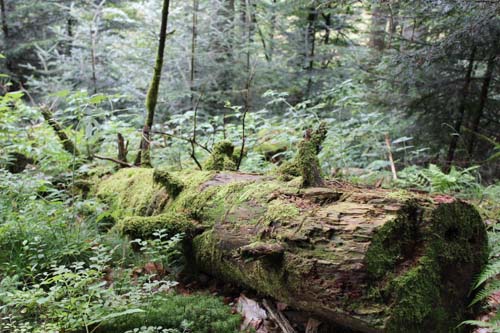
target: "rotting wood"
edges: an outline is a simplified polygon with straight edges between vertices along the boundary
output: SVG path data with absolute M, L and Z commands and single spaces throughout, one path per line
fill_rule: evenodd
M 133 237 L 147 237 L 157 228 L 167 228 L 171 234 L 184 231 L 191 260 L 191 265 L 222 280 L 248 287 L 291 306 L 311 313 L 320 319 L 363 332 L 447 332 L 468 316 L 469 290 L 474 277 L 482 269 L 487 257 L 487 245 L 485 228 L 476 210 L 468 204 L 453 198 L 445 201 L 420 193 L 363 188 L 336 182 L 326 182 L 324 187 L 301 188 L 296 178 L 288 182 L 269 176 L 231 172 L 191 171 L 171 173 L 185 185 L 175 198 L 161 200 L 167 203 L 151 217 L 130 216 L 155 211 L 147 208 L 159 197 L 164 198 L 170 184 L 155 185 L 152 180 L 153 169 L 124 169 L 99 184 L 97 195 L 116 210 L 115 216 L 121 217 L 116 228 Z M 132 193 L 139 193 L 136 200 Z

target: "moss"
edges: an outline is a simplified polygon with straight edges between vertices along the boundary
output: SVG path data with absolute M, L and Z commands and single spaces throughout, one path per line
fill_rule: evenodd
M 428 332 L 426 325 L 433 323 L 428 328 L 432 327 L 432 332 L 446 332 L 458 323 L 449 322 L 446 311 L 441 307 L 437 306 L 436 302 L 440 297 L 440 282 L 439 269 L 431 258 L 423 256 L 418 265 L 407 272 L 403 275 L 391 281 L 391 288 L 396 301 L 391 314 L 391 319 L 387 326 L 387 332 L 401 332 L 403 328 L 407 332 Z
M 382 228 L 377 231 L 373 238 L 365 258 L 367 270 L 373 280 L 377 280 L 381 279 L 387 274 L 394 270 L 397 264 L 409 256 L 414 252 L 421 236 L 418 233 L 418 209 L 416 203 L 410 202 L 402 209 L 397 218 L 384 224 Z
M 294 177 L 301 176 L 302 180 L 301 187 L 309 187 L 322 185 L 321 172 L 320 164 L 317 155 L 321 149 L 321 145 L 326 137 L 327 131 L 325 123 L 321 123 L 316 131 L 313 132 L 309 130 L 307 131 L 304 139 L 299 144 L 297 153 L 293 160 L 285 163 L 278 169 L 278 172 L 284 180 L 290 180 Z
M 471 285 L 474 274 L 480 271 L 487 258 L 486 234 L 480 218 L 475 210 L 462 203 L 443 204 L 436 208 L 432 206 L 428 209 L 418 208 L 416 204 L 410 201 L 398 218 L 385 224 L 375 235 L 367 252 L 365 264 L 370 275 L 370 279 L 376 287 L 371 289 L 371 294 L 376 296 L 391 306 L 389 320 L 386 324 L 386 332 L 393 333 L 404 331 L 417 333 L 424 332 L 448 332 L 465 318 L 465 310 L 469 301 L 466 289 L 456 287 Z
M 285 273 L 286 269 L 283 265 L 278 264 L 274 261 L 258 260 L 247 261 L 241 264 L 242 266 L 236 265 L 227 259 L 220 250 L 218 246 L 218 241 L 214 235 L 214 231 L 207 231 L 193 239 L 193 252 L 196 256 L 195 258 L 197 266 L 208 271 L 213 272 L 224 280 L 249 286 L 265 294 L 267 294 L 286 302 L 290 296 L 286 282 L 287 278 Z M 233 255 L 238 256 L 237 251 L 235 249 Z
M 166 234 L 171 237 L 179 233 L 192 233 L 195 228 L 195 223 L 184 215 L 169 212 L 158 215 L 146 217 L 138 216 L 133 216 L 127 217 L 120 221 L 117 225 L 118 230 L 123 234 L 128 236 L 132 239 L 138 238 L 143 239 L 150 238 L 156 230 L 165 230 Z
M 95 331 L 99 333 L 122 332 L 143 326 L 162 326 L 163 328 L 178 329 L 181 331 L 186 331 L 184 325 L 188 323 L 190 332 L 203 333 L 238 333 L 241 321 L 240 315 L 232 313 L 230 306 L 224 304 L 220 298 L 207 295 L 198 294 L 186 295 L 166 295 L 154 296 L 145 308 L 145 312 L 129 315 L 105 322 Z
M 97 196 L 111 207 L 112 210 L 116 211 L 117 217 L 136 215 L 146 215 L 152 199 L 155 193 L 159 190 L 158 186 L 153 183 L 153 170 L 144 168 L 129 168 L 122 169 L 110 177 L 101 181 L 97 186 Z
M 235 171 L 237 168 L 237 157 L 234 153 L 235 149 L 233 144 L 228 141 L 222 141 L 214 144 L 213 150 L 211 154 L 203 166 L 205 170 L 224 171 L 222 170 Z
M 225 216 L 225 212 L 229 212 L 231 207 L 240 204 L 250 199 L 265 202 L 270 193 L 279 187 L 278 183 L 268 184 L 253 180 L 232 182 L 219 185 L 212 184 L 201 191 L 200 188 L 201 184 L 213 177 L 213 173 L 208 173 L 204 172 L 206 176 L 200 178 L 205 179 L 199 184 L 195 183 L 188 186 L 171 205 L 170 209 L 174 211 L 186 214 L 191 218 L 201 222 L 207 225 L 211 225 L 218 221 Z
M 177 197 L 181 193 L 184 188 L 184 183 L 178 178 L 174 176 L 169 172 L 163 168 L 155 168 L 153 174 L 153 180 L 154 182 L 162 185 L 166 190 L 169 195 L 173 198 Z
M 296 206 L 285 201 L 280 199 L 272 200 L 268 205 L 267 211 L 264 218 L 267 224 L 278 222 L 284 224 L 287 222 L 300 215 L 300 211 Z
M 316 149 L 316 145 L 311 141 L 302 141 L 299 145 L 296 160 L 297 167 L 302 178 L 302 187 L 317 186 L 319 181 L 321 181 L 320 176 L 320 171 L 319 160 L 317 156 Z

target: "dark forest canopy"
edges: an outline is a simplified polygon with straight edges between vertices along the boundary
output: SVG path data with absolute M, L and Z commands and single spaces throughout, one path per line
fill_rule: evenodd
M 481 238 L 479 258 L 488 243 L 491 251 L 489 262 L 474 287 L 479 293 L 474 303 L 494 315 L 485 300 L 499 292 L 498 229 L 500 207 L 500 1 L 442 0 L 184 0 L 0 0 L 0 307 L 0 313 L 10 324 L 0 324 L 0 332 L 97 331 L 113 326 L 117 318 L 129 315 L 142 325 L 123 324 L 118 333 L 143 326 L 155 326 L 142 332 L 163 332 L 159 327 L 198 332 L 234 332 L 241 322 L 218 300 L 203 296 L 161 298 L 156 285 L 146 294 L 138 276 L 151 269 L 172 289 L 182 267 L 207 265 L 198 258 L 185 259 L 208 249 L 185 250 L 209 238 L 208 229 L 222 238 L 209 249 L 228 256 L 235 250 L 217 246 L 240 241 L 223 239 L 219 226 L 237 207 L 252 216 L 269 216 L 279 200 L 301 217 L 279 216 L 263 229 L 259 221 L 255 230 L 260 240 L 274 243 L 236 251 L 276 251 L 288 260 L 294 251 L 307 251 L 304 261 L 325 259 L 316 243 L 334 245 L 335 236 L 315 223 L 314 214 L 337 209 L 339 199 L 349 216 L 372 201 L 347 197 L 365 189 L 389 208 L 373 207 L 378 214 L 388 214 L 396 201 L 399 215 L 413 221 L 402 206 L 415 208 L 416 213 L 455 201 L 480 227 L 472 237 L 457 216 L 457 229 L 445 231 L 443 244 L 455 244 L 458 234 L 469 243 Z M 422 263 L 424 257 L 438 258 L 423 243 L 440 246 L 418 222 L 409 232 L 414 239 L 389 250 L 396 271 L 379 273 L 385 277 L 367 291 L 365 297 L 376 295 L 384 311 L 362 314 L 371 325 L 355 324 L 367 331 L 397 317 L 398 329 L 408 314 L 393 315 L 395 301 L 411 299 L 397 293 Z M 419 290 L 438 290 L 439 296 L 425 295 L 426 304 L 442 304 L 447 316 L 440 326 L 474 317 L 475 311 L 444 306 L 446 283 L 437 277 Z M 272 233 L 299 220 L 311 222 L 311 234 L 293 244 Z M 482 264 L 482 257 L 473 262 L 474 271 L 453 270 L 461 279 L 451 281 L 464 308 L 470 300 L 463 295 Z M 214 310 L 205 323 L 184 328 L 181 323 L 193 321 L 192 315 L 173 310 L 194 302 Z M 200 194 L 190 203 L 214 208 L 214 215 L 204 221 L 202 211 L 180 205 L 176 196 L 196 187 Z M 82 282 L 71 286 L 67 304 L 87 304 L 81 317 L 64 303 L 57 309 L 51 305 L 72 278 Z M 349 321 L 355 317 L 351 296 L 336 291 L 331 293 Z M 129 174 L 128 183 L 102 197 L 102 184 Z M 129 244 L 134 237 L 121 229 L 124 219 L 145 232 L 144 240 Z M 282 301 L 284 293 L 269 290 L 246 279 L 242 284 Z M 252 275 L 253 264 L 239 258 L 224 262 Z M 266 188 L 253 194 L 230 183 L 239 179 L 250 188 L 260 182 Z M 323 311 L 301 305 L 299 289 L 291 289 L 292 303 L 319 315 Z M 207 194 L 221 178 L 222 206 Z M 377 227 L 372 231 L 372 219 L 364 217 L 371 244 L 378 244 Z M 121 291 L 94 287 L 96 280 L 124 287 Z M 483 240 L 477 211 L 485 223 L 490 241 Z M 431 263 L 433 269 L 445 272 L 448 259 Z M 433 327 L 428 317 L 412 314 L 412 320 Z M 183 222 L 191 229 L 169 232 L 171 226 Z M 223 259 L 211 265 L 213 270 L 224 270 Z M 97 311 L 106 301 L 116 305 L 109 310 Z M 167 309 L 173 318 L 155 320 Z M 342 265 L 329 263 L 327 268 L 342 271 Z M 465 255 L 454 263 L 466 266 Z M 490 332 L 500 332 L 498 317 L 495 326 Z M 98 297 L 85 298 L 93 289 Z M 63 316 L 74 318 L 61 325 Z M 236 217 L 238 225 L 247 218 Z M 293 323 L 300 332 L 303 324 Z

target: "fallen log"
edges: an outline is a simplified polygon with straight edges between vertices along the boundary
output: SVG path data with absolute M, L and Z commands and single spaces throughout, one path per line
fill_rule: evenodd
M 133 238 L 150 236 L 155 229 L 165 229 L 171 234 L 186 232 L 194 264 L 202 270 L 224 280 L 243 285 L 295 307 L 312 313 L 326 320 L 363 332 L 450 332 L 468 315 L 469 291 L 475 275 L 480 272 L 487 258 L 487 242 L 485 228 L 476 210 L 465 202 L 444 196 L 434 197 L 406 191 L 360 188 L 350 185 L 325 182 L 324 187 L 302 189 L 300 180 L 282 181 L 270 176 L 229 172 L 203 171 L 166 172 L 158 169 L 123 169 L 98 185 L 97 195 L 111 206 L 119 230 Z

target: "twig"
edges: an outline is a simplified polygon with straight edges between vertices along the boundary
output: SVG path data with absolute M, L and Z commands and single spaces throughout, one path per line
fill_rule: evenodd
M 242 120 L 242 141 L 241 148 L 236 170 L 239 170 L 244 154 L 245 145 L 246 141 L 246 137 L 245 133 L 246 121 L 245 123 L 247 113 L 250 109 L 250 100 L 251 96 L 250 91 L 252 82 L 255 74 L 255 69 L 256 65 L 255 63 L 250 73 L 246 83 L 245 90 L 245 106 L 243 115 Z
M 173 134 L 160 131 L 152 131 L 149 133 L 155 134 L 159 134 L 167 136 L 173 138 L 185 141 L 191 143 L 192 139 L 191 138 L 187 138 Z M 193 141 L 194 144 L 199 147 L 206 151 L 210 154 L 212 152 L 207 146 L 203 145 L 196 141 Z
M 197 120 L 197 112 L 199 104 L 203 95 L 204 94 L 201 94 L 198 99 L 196 104 L 194 108 L 193 130 L 193 132 L 192 137 L 190 141 L 191 147 L 191 156 L 194 161 L 200 170 L 202 170 L 202 167 L 195 155 L 195 144 L 196 140 Z
M 134 165 L 130 163 L 119 160 L 114 158 L 97 155 L 94 154 L 93 157 L 101 160 L 105 160 L 113 162 L 118 164 L 123 167 L 134 167 Z
M 306 332 L 304 333 L 317 333 L 318 331 L 318 329 L 321 324 L 321 322 L 313 318 L 309 318 L 308 323 L 307 321 Z
M 390 139 L 388 134 L 386 134 L 385 137 L 385 142 L 387 147 L 388 153 L 388 155 L 390 163 L 393 179 L 396 180 L 398 179 L 396 169 L 394 162 L 392 153 L 391 148 L 391 144 Z
M 270 317 L 275 321 L 282 331 L 284 333 L 297 333 L 294 329 L 283 314 L 278 310 L 275 310 L 269 303 L 265 298 L 263 301 L 263 305 L 268 312 Z

